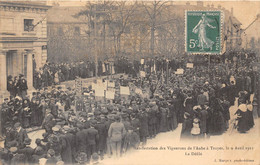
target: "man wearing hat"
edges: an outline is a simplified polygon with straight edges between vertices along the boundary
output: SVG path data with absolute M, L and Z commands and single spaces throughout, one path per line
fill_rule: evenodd
M 55 156 L 55 151 L 53 149 L 49 149 L 47 153 L 47 158 L 46 165 L 52 165 L 57 163 L 58 161 L 56 157 Z
M 96 125 L 96 121 L 94 119 L 92 122 L 91 120 L 90 126 L 91 127 L 87 129 L 86 132 L 88 139 L 87 137 L 88 145 L 87 151 L 88 159 L 90 160 L 91 155 L 95 152 L 96 152 L 96 145 L 99 139 L 99 135 L 97 130 L 93 127 Z
M 40 159 L 46 157 L 47 150 L 46 149 L 46 144 L 44 144 L 44 142 L 40 139 L 37 138 L 35 141 L 36 145 L 37 145 L 35 149 L 34 150 L 34 154 L 32 156 L 32 163 L 34 164 L 38 163 Z
M 3 148 L 0 146 L 0 157 L 1 161 L 0 162 L 3 164 L 10 164 L 10 160 L 11 160 L 13 155 L 7 150 L 9 149 Z
M 133 131 L 137 133 L 139 136 L 140 122 L 138 118 L 136 118 L 136 114 L 133 114 L 133 112 L 130 116 L 131 120 L 130 121 L 132 128 L 133 126 Z
M 98 151 L 100 152 L 101 158 L 102 160 L 103 158 L 104 153 L 107 143 L 106 145 L 107 135 L 108 130 L 105 124 L 104 119 L 100 119 L 102 118 L 99 116 L 97 118 L 97 125 L 96 123 L 95 128 L 98 132 L 99 138 L 97 144 Z
M 49 107 L 51 111 L 51 115 L 52 114 L 54 118 L 57 118 L 58 114 L 58 107 L 55 102 L 55 99 L 53 98 L 51 98 L 51 101 Z
M 148 115 L 146 111 L 146 109 L 144 109 L 138 113 L 138 118 L 140 122 L 140 126 L 139 130 L 140 140 L 141 140 L 142 144 L 146 144 L 147 138 L 149 136 L 148 127 Z
M 28 138 L 28 135 L 25 129 L 22 128 L 20 123 L 18 121 L 16 124 L 15 122 L 14 128 L 17 132 L 16 136 L 15 137 L 15 138 L 18 143 L 18 149 L 21 149 L 25 147 L 26 146 L 25 143 L 25 139 Z
M 51 111 L 50 109 L 46 109 L 46 115 L 44 119 L 42 124 L 42 128 L 44 128 L 46 132 L 50 134 L 52 132 L 52 128 L 56 123 L 56 122 L 53 115 L 52 116 Z
M 83 124 L 79 124 L 78 127 L 80 129 L 76 134 L 76 150 L 78 153 L 81 152 L 87 153 L 88 142 L 87 139 L 88 138 L 86 128 L 85 130 L 85 125 Z
M 17 146 L 17 142 L 15 138 L 16 133 L 17 134 L 16 130 L 14 130 L 11 126 L 7 126 L 6 129 L 6 135 L 4 145 L 5 148 L 15 147 Z
M 10 148 L 10 152 L 11 152 L 13 156 L 11 160 L 11 163 L 9 164 L 24 164 L 25 162 L 25 158 L 26 158 L 24 154 L 20 154 L 16 152 L 18 151 L 17 147 L 12 147 Z
M 61 146 L 60 135 L 61 137 L 60 131 L 61 127 L 58 125 L 57 125 L 53 127 L 52 130 L 53 133 L 48 136 L 48 140 L 47 147 L 49 149 L 53 149 L 55 153 L 55 157 L 60 160 L 61 158 Z
M 158 109 L 158 108 L 155 101 L 149 103 L 150 108 L 148 108 L 148 128 L 150 137 L 152 138 L 156 136 L 156 120 L 157 120 L 156 116 L 156 112 Z
M 113 156 L 118 157 L 121 155 L 121 151 L 120 153 L 121 148 L 122 140 L 126 133 L 125 128 L 123 124 L 123 123 L 120 122 L 120 118 L 117 114 L 117 116 L 115 116 L 115 122 L 112 123 L 109 128 L 108 132 L 108 136 L 110 139 L 111 144 L 112 148 Z
M 133 127 L 131 126 L 130 126 L 126 134 L 124 143 L 123 150 L 125 152 L 135 149 L 139 146 L 140 142 L 140 138 L 138 134 L 137 133 L 133 131 Z
M 61 135 L 59 136 L 61 147 L 61 155 L 62 161 L 67 164 L 71 164 L 72 162 L 72 146 L 70 145 L 76 145 L 74 144 L 73 143 L 73 138 L 71 135 L 70 137 L 68 133 L 70 129 L 70 127 L 68 126 L 64 126 L 61 130 Z
M 8 109 L 9 109 L 8 102 L 8 98 L 5 98 L 3 103 L 2 104 L 0 111 L 0 118 L 1 122 L 0 129 L 2 135 L 5 135 L 6 132 L 5 125 L 8 120 L 8 112 L 9 114 Z
M 28 164 L 32 163 L 32 156 L 34 152 L 34 149 L 30 147 L 31 141 L 31 139 L 27 138 L 24 140 L 25 147 L 21 149 L 20 148 L 17 152 L 21 154 L 24 154 L 25 156 L 25 163 L 29 163 Z

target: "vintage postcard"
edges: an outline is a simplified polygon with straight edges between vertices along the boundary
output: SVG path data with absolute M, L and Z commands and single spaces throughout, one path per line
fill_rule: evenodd
M 0 0 L 0 165 L 32 164 L 41 165 L 72 165 L 77 164 L 98 165 L 260 165 L 260 56 L 260 1 L 235 0 L 231 1 L 215 1 L 139 0 Z

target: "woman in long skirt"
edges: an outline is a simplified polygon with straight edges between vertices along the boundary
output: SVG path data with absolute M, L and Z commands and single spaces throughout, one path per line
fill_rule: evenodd
M 184 115 L 184 120 L 182 125 L 181 136 L 180 135 L 181 140 L 185 140 L 190 139 L 192 138 L 191 131 L 191 130 L 193 126 L 193 118 L 189 113 L 185 112 Z
M 30 122 L 31 126 L 36 126 L 37 121 L 38 123 L 37 116 L 37 112 L 36 114 L 37 108 L 36 99 L 34 98 L 32 98 L 30 106 L 31 112 L 31 117 Z
M 241 133 L 246 133 L 246 130 L 247 132 L 249 128 L 248 125 L 247 108 L 246 104 L 240 104 L 236 113 L 234 114 L 237 114 L 237 119 L 238 121 L 237 126 L 237 130 Z
M 30 107 L 29 101 L 30 100 L 27 99 L 23 100 L 23 110 L 22 115 L 23 113 L 22 117 L 23 115 L 23 123 L 22 121 L 23 125 L 23 128 L 29 128 L 30 126 L 31 112 L 32 114 Z
M 254 121 L 253 114 L 252 110 L 253 112 L 253 108 L 252 104 L 248 104 L 247 107 L 247 111 L 248 125 L 249 128 L 247 129 L 251 129 L 254 125 Z

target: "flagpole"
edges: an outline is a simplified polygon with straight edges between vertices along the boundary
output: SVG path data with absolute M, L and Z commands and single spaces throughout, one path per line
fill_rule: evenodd
M 209 57 L 208 60 L 208 72 L 210 72 L 210 54 L 207 56 Z

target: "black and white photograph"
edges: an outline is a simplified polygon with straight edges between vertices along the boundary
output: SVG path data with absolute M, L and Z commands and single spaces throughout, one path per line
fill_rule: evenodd
M 260 1 L 235 0 L 231 1 L 222 1 L 128 0 L 0 0 L 0 164 L 5 165 L 156 165 L 260 165 L 260 159 L 260 19 Z

